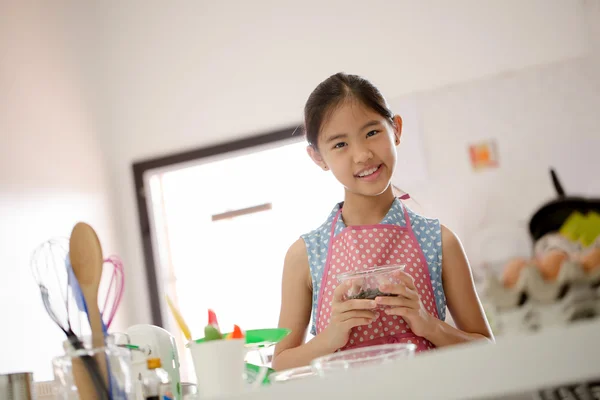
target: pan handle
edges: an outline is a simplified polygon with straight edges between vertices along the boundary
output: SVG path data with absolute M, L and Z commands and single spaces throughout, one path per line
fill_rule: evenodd
M 552 181 L 558 196 L 561 198 L 565 197 L 565 193 L 563 188 L 555 171 L 552 167 L 550 170 Z

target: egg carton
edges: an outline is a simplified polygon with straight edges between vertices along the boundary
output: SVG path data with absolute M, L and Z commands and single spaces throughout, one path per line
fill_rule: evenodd
M 522 306 L 505 309 L 497 308 L 494 304 L 486 303 L 486 311 L 490 318 L 494 333 L 498 335 L 515 334 L 537 331 L 548 327 L 568 325 L 576 321 L 584 319 L 595 318 L 600 315 L 600 297 L 594 289 L 586 285 L 579 285 L 571 288 L 561 299 L 551 303 L 542 303 L 532 300 L 526 301 Z
M 579 254 L 587 248 L 579 242 L 570 240 L 558 232 L 554 232 L 545 235 L 537 241 L 534 246 L 534 252 L 535 256 L 541 256 L 553 250 L 560 250 L 565 252 L 571 256 L 574 256 Z M 591 247 L 600 247 L 600 240 L 597 240 Z
M 591 293 L 595 293 L 596 297 L 600 296 L 600 267 L 587 274 L 578 262 L 566 261 L 561 265 L 557 278 L 552 281 L 545 280 L 537 268 L 533 265 L 524 267 L 521 271 L 517 283 L 512 287 L 506 287 L 498 276 L 491 274 L 484 278 L 483 291 L 487 301 L 500 310 L 506 310 L 520 307 L 529 301 L 541 304 L 552 304 L 560 301 L 571 290 L 580 288 Z
M 510 335 L 528 333 L 539 329 L 535 316 L 535 310 L 532 304 L 527 304 L 521 307 L 502 311 L 491 307 L 486 307 L 486 312 L 490 320 L 490 324 L 495 335 Z

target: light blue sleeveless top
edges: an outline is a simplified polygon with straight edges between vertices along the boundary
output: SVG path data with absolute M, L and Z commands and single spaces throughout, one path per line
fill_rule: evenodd
M 442 262 L 441 229 L 439 220 L 427 218 L 417 214 L 404 206 L 409 215 L 412 229 L 422 249 L 427 249 L 427 263 L 435 296 L 438 314 L 441 320 L 445 320 L 446 308 L 446 302 L 442 282 Z M 311 327 L 310 331 L 312 335 L 316 335 L 316 328 L 315 323 L 319 292 L 327 255 L 331 232 L 331 224 L 342 203 L 335 206 L 324 223 L 318 228 L 301 236 L 305 243 L 307 251 L 313 289 Z M 381 223 L 397 225 L 402 227 L 406 226 L 402 204 L 399 199 L 395 199 L 390 209 Z M 335 228 L 334 235 L 338 234 L 346 227 L 342 218 L 338 218 Z

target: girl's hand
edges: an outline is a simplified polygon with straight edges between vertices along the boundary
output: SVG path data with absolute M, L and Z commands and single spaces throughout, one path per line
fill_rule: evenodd
M 395 274 L 401 283 L 397 284 L 384 284 L 379 289 L 383 292 L 397 295 L 397 297 L 389 296 L 375 298 L 377 304 L 391 306 L 383 311 L 388 315 L 396 315 L 402 317 L 407 323 L 414 334 L 418 336 L 425 337 L 434 330 L 435 318 L 426 310 L 415 287 L 413 278 L 404 272 L 399 271 Z
M 359 299 L 345 300 L 345 296 L 347 292 L 352 286 L 352 282 L 348 281 L 338 285 L 333 294 L 332 311 L 329 324 L 322 334 L 326 338 L 328 346 L 331 351 L 335 351 L 347 344 L 351 329 L 358 326 L 367 325 L 376 320 L 377 316 L 374 310 L 377 306 L 376 300 L 371 300 Z

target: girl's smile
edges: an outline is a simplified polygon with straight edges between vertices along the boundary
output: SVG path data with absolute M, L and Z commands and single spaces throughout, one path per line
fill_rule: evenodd
M 375 166 L 370 166 L 363 168 L 357 173 L 354 176 L 358 179 L 368 182 L 372 182 L 376 180 L 381 174 L 382 169 L 384 164 L 379 164 Z

